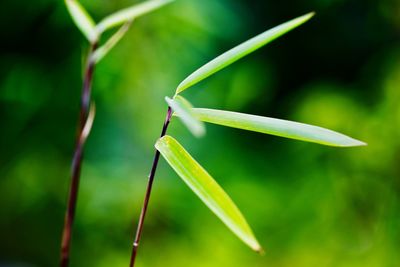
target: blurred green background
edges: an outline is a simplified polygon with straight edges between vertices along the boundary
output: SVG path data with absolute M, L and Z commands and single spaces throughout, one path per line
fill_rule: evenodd
M 207 136 L 196 140 L 177 120 L 173 120 L 169 133 L 175 136 L 227 191 L 245 215 L 267 253 L 263 256 L 257 255 L 240 242 L 197 198 L 162 159 L 157 175 L 138 258 L 138 266 L 219 266 L 334 267 L 357 266 L 396 267 L 400 265 L 400 0 L 307 0 L 297 1 L 181 0 L 135 21 L 127 35 L 96 68 L 93 92 L 97 113 L 92 132 L 87 144 L 74 232 L 71 266 L 128 266 L 133 233 L 140 210 L 154 150 L 154 143 L 160 132 L 166 108 L 164 96 L 172 96 L 177 84 L 199 66 L 237 44 L 269 28 L 310 11 L 318 14 L 308 23 L 183 93 L 195 106 L 217 108 L 300 121 L 334 129 L 367 142 L 367 147 L 344 149 L 332 148 L 211 125 L 207 125 Z M 83 53 L 87 47 L 83 37 L 73 24 L 62 1 L 40 0 L 36 1 L 1 1 L 0 6 L 1 43 L 0 102 L 1 134 L 0 147 L 0 266 L 57 266 L 79 105 Z M 132 0 L 81 1 L 97 21 L 112 12 L 137 2 Z

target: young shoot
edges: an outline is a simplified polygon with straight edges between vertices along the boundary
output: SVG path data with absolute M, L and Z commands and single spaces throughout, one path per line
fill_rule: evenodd
M 134 266 L 148 204 L 160 154 L 164 157 L 167 162 L 182 180 L 219 219 L 245 244 L 256 252 L 262 252 L 262 248 L 256 238 L 244 217 L 233 201 L 208 172 L 202 167 L 176 139 L 170 136 L 166 135 L 167 129 L 173 115 L 179 118 L 192 134 L 197 137 L 202 136 L 205 131 L 202 122 L 207 122 L 240 129 L 252 131 L 331 146 L 348 147 L 365 145 L 365 143 L 339 133 L 319 127 L 301 123 L 228 111 L 208 109 L 193 108 L 191 104 L 179 94 L 231 64 L 306 22 L 315 14 L 310 13 L 289 21 L 264 32 L 237 46 L 217 57 L 195 71 L 182 81 L 177 87 L 173 98 L 166 97 L 168 109 L 160 138 L 155 145 L 156 150 L 145 197 L 133 247 L 130 266 Z

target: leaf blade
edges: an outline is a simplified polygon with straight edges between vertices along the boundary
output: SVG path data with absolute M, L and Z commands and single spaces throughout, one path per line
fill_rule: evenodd
M 131 25 L 131 21 L 129 21 L 119 28 L 117 32 L 108 39 L 104 45 L 100 47 L 95 50 L 92 56 L 92 60 L 96 63 L 98 63 L 104 56 L 108 54 L 108 53 L 120 40 L 126 33 Z
M 230 198 L 209 174 L 204 169 L 200 164 L 196 162 L 186 150 L 173 138 L 169 136 L 164 136 L 157 141 L 156 148 L 163 156 L 169 164 L 187 185 L 226 226 L 247 245 L 254 250 L 261 253 L 262 249 L 248 224 L 239 210 Z
M 70 14 L 75 24 L 78 28 L 85 36 L 88 40 L 88 41 L 92 43 L 98 40 L 98 34 L 96 29 L 94 20 L 91 17 L 88 13 L 80 3 L 74 0 L 65 0 L 65 3 Z
M 256 36 L 231 49 L 207 63 L 191 74 L 178 85 L 175 94 L 178 94 L 208 77 L 254 51 L 281 36 L 284 34 L 309 20 L 315 13 L 312 12 L 279 25 Z
M 182 122 L 187 128 L 194 136 L 199 137 L 204 136 L 205 132 L 205 128 L 204 123 L 199 120 L 195 117 L 191 111 L 192 106 L 191 105 L 187 100 L 180 96 L 176 96 L 173 100 L 167 97 L 165 97 L 165 99 L 168 104 L 173 110 L 174 112 L 179 118 Z
M 99 32 L 103 32 L 109 29 L 122 24 L 130 20 L 132 20 L 138 17 L 146 14 L 161 7 L 174 1 L 175 0 L 148 0 L 132 6 L 127 8 L 122 9 L 106 17 L 102 20 L 100 22 L 96 27 Z
M 235 112 L 211 109 L 196 108 L 192 109 L 193 113 L 200 120 L 211 123 L 229 127 L 252 131 L 279 136 L 299 140 L 316 143 L 330 146 L 347 147 L 367 145 L 365 143 L 340 133 L 320 127 L 302 123 L 278 119 L 253 115 Z

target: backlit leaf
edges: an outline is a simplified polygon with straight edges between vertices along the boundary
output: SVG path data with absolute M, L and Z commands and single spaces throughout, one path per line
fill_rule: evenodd
M 316 126 L 290 121 L 266 117 L 259 116 L 227 111 L 211 109 L 195 108 L 192 110 L 196 117 L 200 120 L 207 122 L 230 127 L 279 136 L 294 139 L 311 142 L 332 146 L 346 147 L 367 145 L 365 143 L 340 133 Z
M 74 0 L 65 0 L 66 5 L 71 16 L 77 27 L 78 27 L 88 40 L 88 41 L 92 43 L 98 40 L 98 34 L 96 30 L 94 21 L 80 3 Z
M 251 229 L 243 216 L 231 199 L 218 184 L 199 163 L 195 161 L 187 151 L 173 138 L 169 136 L 164 136 L 157 141 L 156 148 L 180 177 L 189 187 L 206 205 L 217 217 L 219 217 L 226 226 L 246 244 L 254 250 L 259 252 L 262 250 Z
M 311 18 L 315 13 L 310 13 L 294 19 L 282 24 L 264 32 L 257 36 L 250 39 L 228 51 L 214 59 L 209 62 L 198 69 L 190 75 L 179 84 L 176 90 L 176 95 L 188 88 L 208 77 L 218 71 L 224 68 L 252 52 L 265 45 L 295 28 L 302 24 Z

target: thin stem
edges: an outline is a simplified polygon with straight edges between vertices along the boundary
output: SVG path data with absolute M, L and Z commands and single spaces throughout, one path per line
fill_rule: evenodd
M 70 185 L 68 200 L 62 237 L 60 267 L 67 267 L 69 264 L 72 228 L 74 221 L 79 185 L 82 161 L 83 159 L 83 150 L 86 139 L 82 134 L 84 128 L 89 114 L 90 107 L 92 80 L 95 67 L 95 63 L 91 59 L 93 53 L 97 47 L 97 42 L 91 45 L 88 57 L 88 61 L 85 70 L 82 89 L 81 100 L 80 114 L 78 123 L 75 149 L 73 157 L 72 166 L 71 184 Z
M 133 243 L 131 258 L 130 263 L 130 267 L 134 266 L 138 248 L 142 233 L 143 229 L 144 222 L 149 202 L 155 175 L 160 155 L 160 152 L 156 149 L 153 162 L 148 181 L 147 188 L 139 220 L 137 227 L 135 239 Z M 165 135 L 172 115 L 172 111 L 170 107 L 168 107 L 166 118 L 164 122 L 160 138 Z

